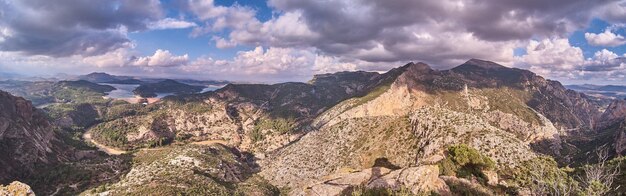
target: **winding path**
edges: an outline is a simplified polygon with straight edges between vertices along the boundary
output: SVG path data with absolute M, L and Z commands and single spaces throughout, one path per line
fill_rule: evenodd
M 125 151 L 111 147 L 101 144 L 92 139 L 91 132 L 89 129 L 88 131 L 83 134 L 83 139 L 86 141 L 93 143 L 99 150 L 104 152 L 110 155 L 120 155 L 128 152 L 126 151 Z
M 227 145 L 228 147 L 228 141 L 222 140 L 205 140 L 203 141 L 193 142 L 190 144 L 201 145 L 209 145 L 218 144 Z

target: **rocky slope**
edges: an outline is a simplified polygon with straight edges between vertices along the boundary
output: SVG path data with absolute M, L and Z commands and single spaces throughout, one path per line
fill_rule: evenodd
M 558 82 L 545 79 L 529 71 L 507 67 L 486 61 L 473 59 L 451 70 L 435 70 L 422 63 L 410 63 L 383 74 L 368 72 L 343 72 L 316 76 L 309 83 L 284 83 L 271 85 L 249 84 L 231 84 L 217 91 L 201 94 L 169 97 L 157 104 L 128 110 L 128 105 L 113 106 L 104 113 L 103 122 L 92 129 L 94 139 L 100 143 L 129 150 L 174 145 L 155 149 L 161 154 L 148 160 L 155 160 L 136 165 L 121 181 L 91 192 L 134 193 L 129 187 L 153 187 L 138 176 L 157 174 L 153 180 L 165 184 L 172 183 L 169 171 L 179 171 L 190 179 L 196 179 L 202 186 L 211 187 L 210 192 L 237 193 L 242 182 L 257 171 L 254 164 L 246 166 L 241 159 L 226 159 L 224 147 L 197 148 L 184 143 L 196 142 L 222 143 L 245 152 L 253 153 L 260 165 L 260 173 L 253 178 L 265 182 L 261 178 L 293 195 L 340 194 L 384 188 L 421 194 L 427 192 L 463 194 L 459 190 L 467 190 L 479 194 L 519 193 L 530 189 L 529 168 L 545 165 L 560 175 L 564 172 L 557 168 L 557 163 L 544 157 L 551 154 L 561 163 L 582 163 L 586 155 L 598 146 L 613 145 L 618 154 L 624 150 L 624 103 L 617 101 L 606 109 L 585 95 L 565 88 Z M 222 169 L 201 162 L 225 161 L 235 165 L 241 173 L 235 179 L 220 179 Z M 183 181 L 171 190 L 184 193 L 198 191 L 193 183 Z M 471 157 L 455 159 L 450 147 L 461 145 L 470 152 Z M 138 151 L 136 156 L 149 158 L 152 149 Z M 219 160 L 198 155 L 199 152 L 216 156 Z M 185 168 L 175 164 L 181 162 L 189 162 Z
M 395 165 L 404 168 L 422 164 L 434 164 L 444 157 L 443 150 L 447 146 L 460 143 L 466 143 L 495 159 L 499 165 L 514 166 L 518 163 L 536 156 L 528 144 L 538 139 L 549 137 L 558 132 L 549 120 L 526 105 L 522 97 L 514 95 L 524 93 L 504 85 L 497 85 L 502 81 L 485 81 L 480 78 L 468 78 L 454 71 L 434 71 L 424 64 L 410 64 L 401 68 L 403 72 L 390 84 L 380 86 L 378 91 L 371 91 L 368 95 L 347 100 L 330 109 L 318 117 L 312 124 L 316 130 L 303 137 L 297 142 L 273 154 L 262 162 L 264 168 L 261 174 L 276 185 L 290 187 L 299 190 L 344 170 L 362 170 L 372 167 L 377 159 L 387 159 Z M 510 103 L 511 107 L 499 109 L 505 103 Z
M 33 107 L 31 103 L 23 98 L 15 97 L 6 92 L 0 91 L 0 166 L 0 184 L 10 182 L 8 181 L 27 177 L 40 165 L 56 163 L 72 158 L 72 148 L 62 142 L 45 115 L 40 111 Z
M 103 185 L 84 192 L 82 195 L 278 195 L 278 189 L 268 183 L 261 178 L 252 174 L 256 167 L 247 160 L 250 158 L 234 149 L 217 144 L 210 146 L 192 145 L 167 147 L 163 148 L 140 151 L 135 154 L 133 160 L 134 164 L 132 169 L 118 182 Z
M 346 170 L 366 170 L 375 164 L 375 160 L 383 158 L 402 168 L 426 164 L 435 164 L 445 156 L 444 149 L 448 146 L 461 143 L 467 144 L 495 160 L 499 172 L 540 156 L 537 151 L 557 155 L 561 155 L 562 136 L 593 132 L 596 121 L 600 118 L 599 106 L 586 99 L 585 95 L 566 89 L 557 82 L 546 80 L 529 71 L 509 68 L 490 62 L 473 59 L 451 70 L 436 71 L 423 64 L 410 64 L 401 68 L 402 72 L 390 84 L 381 86 L 367 95 L 346 100 L 327 110 L 313 121 L 312 126 L 315 130 L 294 143 L 273 153 L 261 162 L 263 167 L 261 174 L 277 186 L 293 188 L 296 193 Z
M 243 150 L 258 152 L 265 152 L 277 149 L 294 141 L 311 129 L 309 123 L 322 112 L 341 101 L 354 96 L 363 96 L 374 88 L 390 81 L 398 71 L 392 71 L 386 74 L 382 74 L 366 72 L 344 72 L 316 76 L 310 83 L 286 83 L 270 85 L 252 84 L 230 84 L 219 90 L 199 95 L 193 95 L 170 97 L 154 107 L 160 108 L 153 111 L 138 115 L 123 116 L 95 127 L 94 136 L 98 141 L 130 149 L 153 144 L 159 141 L 169 142 L 174 140 L 185 141 L 222 140 Z

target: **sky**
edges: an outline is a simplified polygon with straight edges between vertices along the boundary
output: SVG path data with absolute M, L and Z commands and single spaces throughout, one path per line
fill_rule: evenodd
M 527 69 L 545 77 L 567 84 L 626 84 L 626 1 L 600 0 L 448 0 L 426 1 L 402 0 L 139 0 L 0 0 L 0 72 L 27 75 L 84 74 L 97 71 L 121 75 L 262 82 L 307 81 L 315 74 L 360 70 L 382 72 L 411 62 L 424 62 L 439 70 L 452 68 L 472 58 L 489 60 L 511 67 Z

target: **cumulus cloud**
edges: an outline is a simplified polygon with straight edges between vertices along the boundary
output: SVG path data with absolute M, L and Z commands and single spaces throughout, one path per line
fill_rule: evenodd
M 431 2 L 407 0 L 380 1 L 368 0 L 343 1 L 339 0 L 319 1 L 297 0 L 271 0 L 267 3 L 279 12 L 276 16 L 267 21 L 261 22 L 254 17 L 254 10 L 237 5 L 230 7 L 216 6 L 213 1 L 199 1 L 189 0 L 191 11 L 196 10 L 197 17 L 208 22 L 202 27 L 198 27 L 195 35 L 228 29 L 228 36 L 213 40 L 220 46 L 229 47 L 237 45 L 302 48 L 313 47 L 323 54 L 372 62 L 423 61 L 442 68 L 450 67 L 471 58 L 484 58 L 510 65 L 514 63 L 513 50 L 522 43 L 531 38 L 540 38 L 563 37 L 572 32 L 587 25 L 592 17 L 600 16 L 599 9 L 606 9 L 604 5 L 611 2 L 594 2 L 583 0 L 534 1 L 528 2 L 494 0 L 479 2 L 460 0 L 448 0 Z M 224 20 L 224 18 L 235 18 L 231 15 L 240 15 L 239 20 Z M 199 9 L 206 10 L 199 13 Z
M 585 38 L 588 42 L 590 45 L 597 46 L 607 46 L 612 47 L 619 46 L 625 44 L 626 44 L 626 39 L 621 35 L 616 34 L 607 29 L 605 32 L 597 34 L 593 33 L 585 33 Z
M 565 81 L 575 81 L 596 80 L 601 77 L 604 80 L 614 80 L 626 75 L 626 57 L 623 55 L 619 55 L 607 49 L 603 49 L 596 52 L 591 58 L 585 59 L 580 48 L 572 46 L 567 39 L 546 39 L 538 41 L 534 40 L 530 41 L 526 47 L 527 54 L 515 58 L 515 66 L 527 69 L 545 77 Z
M 548 76 L 571 77 L 582 74 L 617 71 L 616 59 L 623 58 L 607 50 L 601 51 L 589 59 L 584 59 L 582 49 L 572 46 L 565 38 L 575 31 L 586 27 L 594 17 L 616 24 L 626 24 L 626 2 L 613 0 L 562 0 L 540 1 L 498 0 L 452 0 L 430 1 L 400 0 L 326 0 L 322 1 L 300 0 L 267 0 L 272 13 L 271 18 L 264 21 L 257 19 L 257 9 L 236 3 L 229 6 L 219 5 L 213 0 L 179 0 L 181 10 L 169 10 L 166 16 L 159 0 L 65 0 L 55 1 L 33 0 L 0 0 L 0 51 L 36 56 L 40 55 L 57 58 L 81 58 L 77 62 L 102 68 L 121 67 L 130 69 L 176 70 L 191 74 L 202 73 L 245 75 L 258 75 L 269 78 L 288 77 L 308 78 L 313 73 L 353 70 L 384 71 L 410 61 L 423 61 L 443 70 L 473 58 L 480 58 L 532 70 Z M 192 28 L 190 37 L 207 36 L 219 49 L 247 46 L 255 49 L 237 53 L 233 59 L 216 59 L 205 57 L 193 60 L 186 55 L 179 56 L 160 49 L 150 56 L 143 56 L 134 51 L 134 44 L 127 33 L 172 28 Z M 624 45 L 626 39 L 608 28 L 604 33 L 587 33 L 585 37 L 591 45 L 611 47 Z M 527 54 L 514 58 L 513 50 L 520 47 L 526 48 Z M 171 11 L 180 12 L 178 18 L 171 18 Z
M 82 60 L 85 64 L 100 67 L 123 67 L 127 65 L 132 57 L 131 52 L 126 48 L 120 48 L 101 55 L 86 57 Z
M 174 67 L 186 65 L 189 61 L 189 56 L 186 54 L 178 56 L 173 54 L 167 50 L 157 49 L 153 55 L 147 56 L 139 56 L 135 50 L 125 48 L 121 48 L 116 50 L 100 55 L 82 58 L 82 62 L 85 64 L 100 67 L 125 67 L 134 66 L 147 68 L 152 67 Z
M 150 23 L 148 26 L 149 29 L 161 30 L 164 29 L 183 29 L 187 28 L 196 27 L 197 25 L 196 23 L 187 21 L 170 18 L 166 18 L 164 19 Z
M 572 72 L 579 70 L 585 61 L 582 49 L 570 45 L 568 39 L 546 39 L 539 41 L 535 40 L 531 40 L 526 47 L 526 54 L 516 58 L 515 66 L 525 68 L 544 76 L 553 77 L 558 77 L 571 76 Z
M 606 49 L 602 49 L 604 50 L 597 51 L 592 58 L 588 59 L 585 64 L 584 71 L 591 72 L 616 71 L 626 71 L 626 57 L 621 57 L 613 52 Z
M 215 41 L 216 47 L 221 49 L 228 48 L 232 48 L 237 46 L 237 43 L 233 42 L 234 41 L 223 39 L 225 38 L 215 36 L 213 39 Z
M 51 1 L 45 0 L 0 0 L 0 29 L 2 29 L 2 42 L 0 42 L 0 51 L 11 51 L 18 52 L 28 55 L 44 55 L 56 57 L 64 57 L 74 55 L 90 56 L 103 54 L 116 49 L 130 46 L 131 42 L 125 34 L 129 31 L 139 31 L 147 29 L 147 24 L 152 21 L 156 21 L 163 16 L 160 2 L 156 0 L 96 0 L 92 1 L 72 0 Z
M 155 53 L 151 56 L 140 57 L 132 60 L 130 64 L 138 66 L 161 67 L 167 67 L 180 66 L 185 64 L 190 60 L 187 54 L 180 56 L 176 56 L 172 54 L 167 50 L 158 49 Z
M 341 71 L 351 71 L 356 70 L 360 63 L 368 63 L 360 61 L 345 61 L 340 58 L 318 54 L 313 48 L 302 49 L 282 48 L 270 48 L 266 49 L 260 46 L 251 50 L 238 52 L 236 56 L 231 60 L 216 60 L 210 57 L 202 57 L 195 60 L 184 66 L 180 67 L 179 72 L 187 74 L 200 74 L 220 79 L 239 80 L 243 78 L 250 80 L 277 82 L 288 81 L 305 81 L 310 79 L 314 74 L 325 73 L 331 73 Z

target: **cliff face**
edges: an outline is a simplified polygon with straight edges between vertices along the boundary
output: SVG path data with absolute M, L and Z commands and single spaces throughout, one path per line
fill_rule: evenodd
M 22 98 L 15 97 L 6 92 L 0 91 L 0 166 L 0 183 L 6 183 L 17 178 L 28 176 L 38 164 L 45 164 L 54 163 L 71 158 L 71 153 L 69 147 L 62 143 L 56 135 L 52 127 L 45 116 L 41 112 L 34 108 L 30 102 Z

